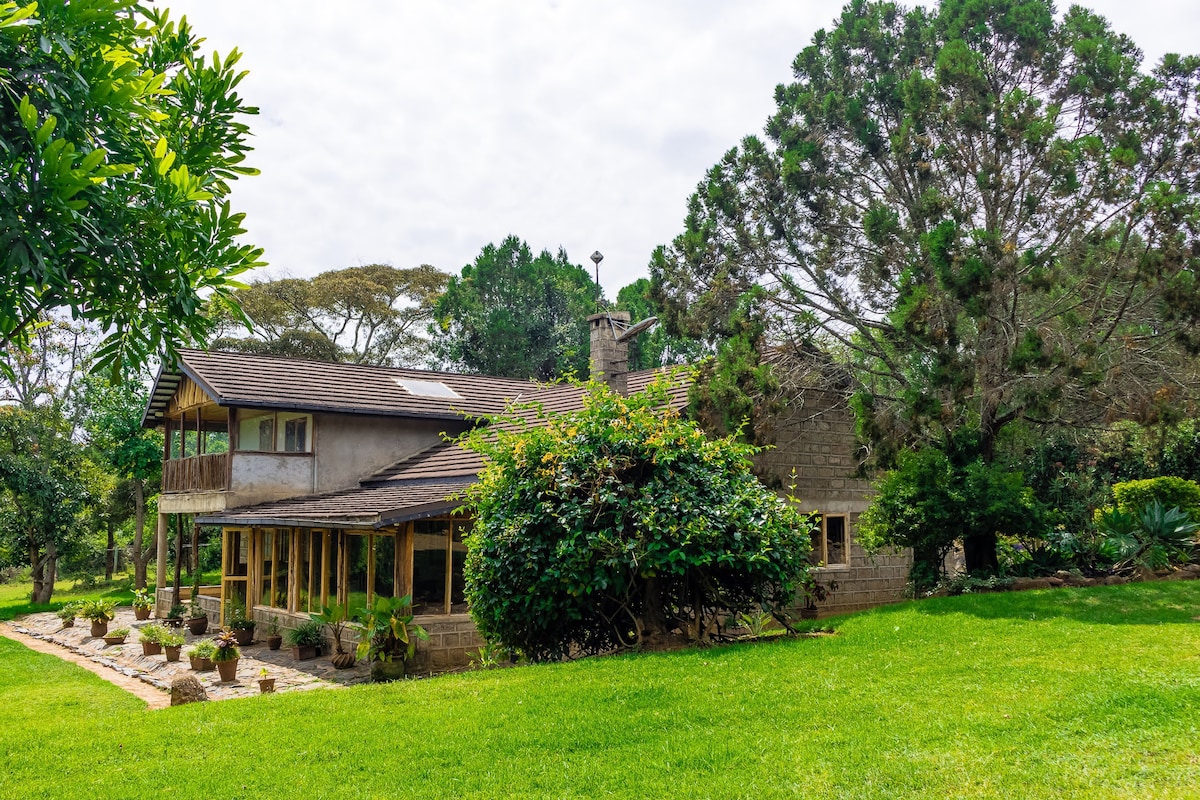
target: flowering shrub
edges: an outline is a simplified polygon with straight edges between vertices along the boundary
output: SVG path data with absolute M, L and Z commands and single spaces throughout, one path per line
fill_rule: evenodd
M 751 474 L 750 457 L 758 449 L 728 438 L 712 439 L 668 407 L 668 385 L 664 378 L 642 393 L 626 398 L 597 383 L 586 386 L 582 411 L 560 414 L 523 406 L 529 425 L 514 414 L 466 434 L 460 441 L 485 457 L 487 465 L 466 498 L 478 521 L 467 539 L 466 592 L 474 620 L 485 637 L 534 660 L 555 659 L 576 652 L 593 653 L 670 636 L 704 639 L 723 616 L 765 607 L 778 613 L 793 600 L 799 580 L 806 574 L 812 521 L 765 487 Z

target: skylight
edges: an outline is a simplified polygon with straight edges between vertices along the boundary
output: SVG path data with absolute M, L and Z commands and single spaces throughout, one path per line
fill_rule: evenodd
M 427 381 L 395 378 L 396 383 L 411 395 L 423 397 L 457 399 L 463 398 L 444 383 L 433 381 Z

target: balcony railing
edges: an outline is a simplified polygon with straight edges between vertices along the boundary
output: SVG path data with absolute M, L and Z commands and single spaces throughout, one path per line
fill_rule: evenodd
M 180 459 L 170 459 L 163 463 L 162 488 L 164 492 L 209 491 L 225 490 L 229 488 L 229 452 L 196 456 Z

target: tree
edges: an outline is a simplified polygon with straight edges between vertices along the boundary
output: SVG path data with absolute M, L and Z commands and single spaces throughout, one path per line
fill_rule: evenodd
M 600 290 L 583 267 L 571 263 L 562 248 L 554 257 L 546 249 L 535 257 L 526 243 L 511 235 L 498 245 L 486 245 L 473 264 L 464 266 L 460 276 L 452 276 L 445 292 L 433 308 L 436 322 L 432 329 L 434 354 L 447 366 L 472 373 L 549 381 L 573 374 L 581 378 L 589 373 L 589 347 L 586 317 L 600 309 Z
M 1150 74 L 1141 71 L 1141 52 L 1100 17 L 1076 5 L 1057 21 L 1049 0 L 945 0 L 934 8 L 914 8 L 855 0 L 794 61 L 795 82 L 776 89 L 777 112 L 766 125 L 767 140 L 749 137 L 714 166 L 690 202 L 685 232 L 656 256 L 651 273 L 676 328 L 725 317 L 740 295 L 756 284 L 767 291 L 771 345 L 813 342 L 846 365 L 853 377 L 859 425 L 885 466 L 902 447 L 945 441 L 961 428 L 977 431 L 981 459 L 991 461 L 1000 432 L 1018 420 L 1040 425 L 1090 425 L 1138 412 L 1154 396 L 1195 397 L 1199 315 L 1200 127 L 1196 111 L 1198 58 L 1168 55 Z
M 467 599 L 477 625 L 484 636 L 539 660 L 664 641 L 678 630 L 692 640 L 703 640 L 725 614 L 770 609 L 780 620 L 806 574 L 812 524 L 809 518 L 759 483 L 750 470 L 750 458 L 758 449 L 730 438 L 708 439 L 697 425 L 667 408 L 668 380 L 660 379 L 644 392 L 626 398 L 595 382 L 587 387 L 582 411 L 554 415 L 535 406 L 521 407 L 534 422 L 527 425 L 516 414 L 465 434 L 460 441 L 486 458 L 487 465 L 467 495 L 467 505 L 476 516 L 465 565 Z
M 445 287 L 449 276 L 428 265 L 407 269 L 377 264 L 321 273 L 310 279 L 289 278 L 257 281 L 234 295 L 254 330 L 254 338 L 223 337 L 212 344 L 216 348 L 285 355 L 321 360 L 380 365 L 409 366 L 424 364 L 428 356 L 428 341 L 423 335 L 432 317 L 432 306 Z M 226 315 L 226 327 L 236 326 L 240 319 Z
M 128 505 L 134 521 L 132 556 L 134 568 L 134 589 L 146 588 L 148 563 L 156 556 L 156 545 L 144 546 L 144 537 L 147 503 L 157 492 L 161 480 L 163 445 L 162 433 L 141 427 L 142 415 L 148 403 L 146 376 L 130 375 L 118 382 L 112 382 L 101 376 L 93 375 L 87 379 L 84 394 L 85 414 L 83 424 L 95 460 L 105 465 L 119 481 L 113 488 L 107 501 L 109 523 L 126 517 L 120 510 Z M 127 497 L 129 503 L 120 502 Z
M 671 335 L 661 323 L 649 331 L 639 335 L 630 342 L 628 368 L 632 371 L 674 365 L 693 363 L 707 354 L 701 339 Z M 650 279 L 643 277 L 620 289 L 617 294 L 615 306 L 620 310 L 629 311 L 634 322 L 663 314 L 663 309 L 651 293 Z
M 60 558 L 67 556 L 82 537 L 81 514 L 94 499 L 91 489 L 96 470 L 85 458 L 82 446 L 73 440 L 71 427 L 59 412 L 56 404 L 29 410 L 13 406 L 0 406 L 0 506 L 0 537 L 7 541 L 11 558 L 31 566 L 33 583 L 32 603 L 49 603 L 53 592 Z
M 234 178 L 256 173 L 243 165 L 248 129 L 242 118 L 255 112 L 235 92 L 245 73 L 237 72 L 238 51 L 207 61 L 190 27 L 129 0 L 47 0 L 23 6 L 0 2 L 0 306 L 0 345 L 26 348 L 40 317 L 52 309 L 66 309 L 73 319 L 96 320 L 107 334 L 95 360 L 100 367 L 142 363 L 150 356 L 189 340 L 204 341 L 213 327 L 203 302 L 230 305 L 235 275 L 261 263 L 259 249 L 237 243 L 243 216 L 232 212 L 227 198 Z

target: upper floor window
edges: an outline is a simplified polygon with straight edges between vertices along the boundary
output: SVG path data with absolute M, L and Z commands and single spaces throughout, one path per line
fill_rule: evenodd
M 241 410 L 238 414 L 238 451 L 308 453 L 312 448 L 312 419 L 310 414 L 287 412 Z

